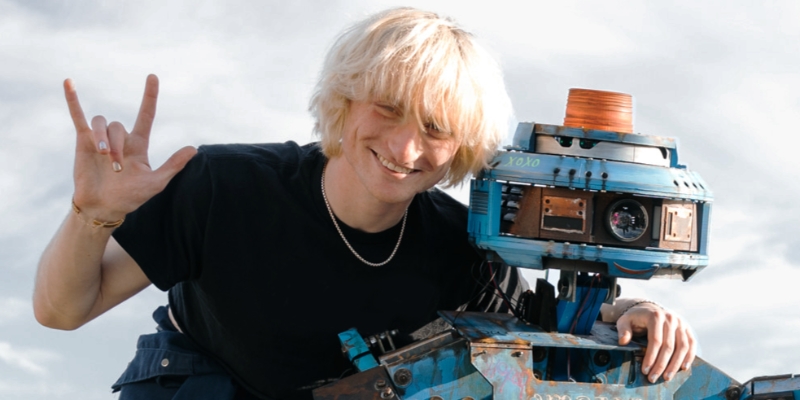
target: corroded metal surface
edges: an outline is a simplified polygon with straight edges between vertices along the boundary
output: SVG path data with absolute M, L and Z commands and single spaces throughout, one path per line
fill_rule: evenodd
M 394 394 L 394 390 L 389 384 L 390 380 L 384 368 L 375 368 L 353 375 L 313 391 L 314 400 L 369 400 L 400 399 Z
M 619 350 L 631 351 L 640 350 L 642 345 L 632 343 L 622 347 L 618 343 L 618 336 L 610 324 L 595 322 L 591 335 L 575 335 L 553 332 L 546 332 L 535 326 L 523 323 L 510 314 L 462 312 L 442 312 L 438 313 L 452 325 L 457 331 L 471 342 L 482 346 L 495 347 L 515 348 L 519 346 L 531 346 L 534 342 L 537 346 L 546 347 L 566 347 L 592 349 Z
M 428 400 L 438 396 L 443 399 L 458 399 L 471 398 L 475 400 L 487 400 L 492 399 L 493 387 L 471 362 L 468 343 L 465 339 L 461 338 L 441 346 L 433 347 L 422 355 L 415 357 L 397 357 L 397 362 L 384 365 L 399 396 L 405 400 Z

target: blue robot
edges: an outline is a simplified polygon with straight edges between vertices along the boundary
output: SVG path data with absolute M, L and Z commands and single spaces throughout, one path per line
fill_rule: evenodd
M 511 146 L 500 152 L 485 170 L 471 181 L 468 231 L 473 245 L 484 252 L 487 263 L 501 262 L 522 268 L 561 271 L 557 288 L 540 278 L 536 283 L 536 291 L 524 294 L 512 314 L 440 312 L 447 329 L 403 348 L 395 349 L 391 331 L 364 339 L 354 328 L 339 335 L 344 351 L 360 373 L 314 391 L 316 400 L 372 399 L 469 400 L 496 399 L 555 400 L 711 399 L 730 400 L 800 399 L 800 376 L 790 375 L 756 378 L 742 384 L 698 357 L 690 370 L 680 372 L 669 382 L 650 383 L 640 371 L 645 343 L 620 346 L 614 325 L 596 321 L 602 302 L 613 302 L 619 291 L 617 280 L 668 277 L 688 280 L 708 265 L 708 232 L 713 196 L 705 180 L 679 163 L 675 139 L 638 134 L 532 123 L 519 123 Z

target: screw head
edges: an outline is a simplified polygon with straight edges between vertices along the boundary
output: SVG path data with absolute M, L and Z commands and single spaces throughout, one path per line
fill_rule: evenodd
M 601 367 L 608 365 L 610 361 L 610 355 L 609 351 L 601 350 L 594 354 L 595 355 L 593 360 L 595 364 Z
M 732 386 L 726 390 L 726 398 L 729 400 L 737 400 L 740 398 L 741 394 L 741 388 L 737 386 Z
M 407 387 L 412 382 L 413 378 L 411 371 L 405 368 L 399 368 L 393 375 L 393 379 L 395 383 L 398 387 Z

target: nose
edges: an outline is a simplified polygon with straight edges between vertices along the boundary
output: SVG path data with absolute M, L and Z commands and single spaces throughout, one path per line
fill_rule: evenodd
M 392 157 L 403 166 L 407 168 L 414 168 L 414 162 L 421 156 L 423 150 L 423 140 L 420 133 L 420 129 L 416 120 L 410 119 L 411 120 L 399 126 L 390 134 L 388 146 Z

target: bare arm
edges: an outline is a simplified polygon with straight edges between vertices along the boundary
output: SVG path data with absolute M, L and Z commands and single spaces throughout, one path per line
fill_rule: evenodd
M 37 273 L 34 295 L 34 310 L 37 321 L 47 327 L 69 330 L 75 329 L 86 323 L 147 287 L 151 283 L 138 265 L 110 235 L 111 229 L 102 230 L 86 226 L 75 214 L 69 214 L 49 244 L 40 261 Z
M 74 173 L 75 188 L 74 200 L 81 210 L 81 214 L 70 213 L 65 220 L 44 252 L 38 267 L 33 301 L 35 317 L 43 325 L 59 329 L 75 329 L 144 289 L 150 282 L 136 263 L 111 236 L 112 229 L 92 226 L 87 222 L 93 220 L 109 222 L 121 219 L 163 189 L 172 177 L 180 171 L 197 151 L 191 147 L 186 147 L 173 154 L 157 171 L 150 168 L 147 152 L 150 132 L 155 115 L 159 80 L 152 74 L 147 80 L 144 96 L 134 128 L 129 134 L 119 122 L 108 124 L 102 116 L 93 117 L 91 127 L 87 124 L 72 81 L 67 79 L 64 84 L 65 96 L 77 134 Z

